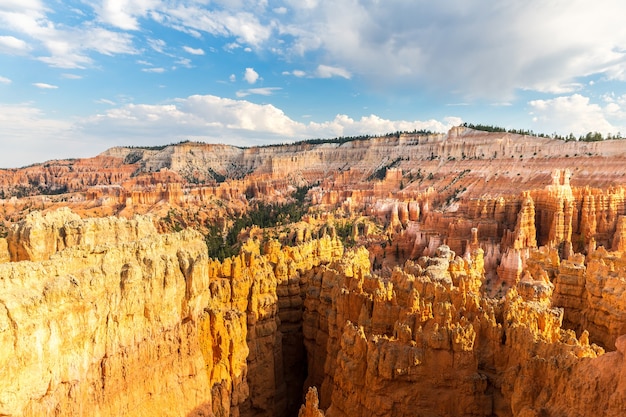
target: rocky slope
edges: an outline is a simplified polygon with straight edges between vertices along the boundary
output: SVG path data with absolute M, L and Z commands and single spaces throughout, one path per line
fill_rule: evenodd
M 114 148 L 90 160 L 54 161 L 17 170 L 0 170 L 2 225 L 0 237 L 0 415 L 316 416 L 555 416 L 622 415 L 626 402 L 626 281 L 625 153 L 619 141 L 583 143 L 455 128 L 445 135 L 408 134 L 340 143 L 308 143 L 251 149 L 188 143 L 153 149 Z M 245 227 L 237 234 L 239 254 L 221 261 L 208 256 L 215 239 L 229 241 L 232 229 L 264 202 L 278 206 L 294 200 L 309 209 L 298 223 L 288 216 L 266 228 Z

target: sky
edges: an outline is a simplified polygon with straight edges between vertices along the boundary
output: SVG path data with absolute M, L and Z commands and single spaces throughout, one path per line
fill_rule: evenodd
M 578 136 L 590 131 L 626 135 L 626 2 L 619 0 L 307 0 L 0 0 L 0 168 L 12 168 L 53 159 L 94 156 L 113 146 L 156 146 L 188 140 L 244 146 L 291 142 L 296 140 L 420 130 L 443 132 L 463 122 Z

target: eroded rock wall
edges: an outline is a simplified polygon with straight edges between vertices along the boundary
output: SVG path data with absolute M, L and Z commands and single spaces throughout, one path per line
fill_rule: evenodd
M 51 255 L 49 260 L 38 262 L 13 262 L 0 265 L 0 363 L 0 414 L 18 416 L 63 415 L 177 415 L 212 397 L 210 378 L 199 345 L 202 318 L 210 297 L 208 289 L 208 261 L 202 236 L 187 230 L 177 235 L 163 235 L 106 246 L 79 245 Z
M 208 258 L 203 236 L 191 230 L 160 236 L 148 218 L 128 220 L 114 218 L 81 220 L 74 213 L 63 211 L 45 215 L 33 214 L 15 228 L 9 239 L 27 260 L 0 264 L 0 414 L 11 416 L 67 415 L 126 416 L 162 415 L 167 416 L 278 416 L 296 412 L 301 402 L 301 389 L 305 374 L 301 319 L 306 280 L 300 276 L 322 264 L 338 259 L 343 253 L 341 242 L 328 236 L 286 249 L 271 241 L 262 256 L 259 242 L 250 242 L 240 255 L 220 262 Z M 291 371 L 295 365 L 303 369 L 300 374 Z

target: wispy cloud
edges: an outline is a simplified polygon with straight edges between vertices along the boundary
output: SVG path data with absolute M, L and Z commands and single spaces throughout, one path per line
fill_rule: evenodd
M 98 99 L 94 101 L 99 104 L 105 104 L 110 105 L 112 106 L 117 104 L 113 101 L 107 99 L 101 98 L 102 99 Z
M 237 97 L 245 97 L 249 95 L 256 95 L 269 96 L 282 89 L 281 87 L 263 87 L 259 88 L 254 88 L 243 90 L 238 91 L 236 94 Z
M 69 73 L 64 73 L 60 75 L 66 79 L 75 79 L 73 80 L 81 79 L 84 77 L 81 75 Z
M 319 65 L 317 68 L 316 75 L 321 78 L 341 77 L 349 80 L 352 76 L 350 72 L 343 68 L 329 66 L 327 65 Z
M 1 76 L 0 77 L 0 84 L 9 84 L 13 81 L 11 79 Z
M 307 75 L 307 73 L 305 71 L 301 70 L 294 70 L 292 71 L 283 71 L 282 74 L 285 75 L 291 75 L 300 78 L 306 77 Z
M 174 62 L 177 64 L 187 68 L 192 68 L 191 59 L 187 58 L 181 58 L 183 57 L 179 58 Z
M 151 1 L 115 0 L 106 0 L 95 4 L 95 10 L 100 20 L 117 28 L 125 30 L 140 30 L 138 17 L 144 17 L 148 12 L 156 3 Z
M 147 42 L 150 47 L 157 52 L 162 53 L 164 53 L 164 48 L 166 47 L 166 43 L 164 40 L 160 39 L 148 39 Z
M 4 36 L 0 42 L 3 49 L 10 48 L 14 51 L 47 51 L 42 54 L 37 53 L 35 58 L 53 67 L 66 68 L 84 68 L 93 64 L 92 52 L 105 55 L 128 54 L 138 53 L 132 45 L 132 35 L 109 30 L 93 24 L 85 23 L 75 26 L 63 24 L 57 24 L 47 16 L 51 11 L 39 1 L 29 1 L 27 2 L 13 2 L 0 8 L 0 23 L 4 29 L 18 33 L 30 38 L 32 47 L 24 41 L 13 36 Z
M 13 36 L 0 36 L 0 52 L 10 54 L 24 54 L 28 52 L 32 49 L 30 45 L 26 42 Z
M 142 72 L 151 73 L 162 73 L 166 72 L 165 68 L 159 67 L 155 67 L 153 68 L 142 68 L 141 70 Z
M 199 48 L 194 48 L 187 46 L 183 46 L 183 49 L 188 53 L 194 55 L 204 55 L 205 53 L 205 51 L 203 49 Z
M 13 144 L 11 152 L 4 152 L 0 154 L 0 167 L 16 167 L 23 166 L 36 161 L 43 161 L 56 158 L 88 156 L 93 155 L 95 144 L 71 139 L 72 135 L 72 124 L 66 121 L 51 119 L 41 110 L 30 105 L 0 105 L 0 124 L 3 140 Z
M 41 89 L 57 89 L 58 87 L 58 86 L 45 83 L 38 82 L 31 84 L 34 86 Z
M 317 55 L 352 74 L 358 74 L 375 86 L 399 86 L 417 90 L 427 88 L 446 92 L 455 91 L 461 96 L 508 100 L 518 90 L 523 89 L 558 94 L 578 92 L 577 78 L 599 73 L 610 79 L 626 80 L 626 27 L 621 22 L 626 6 L 619 0 L 606 0 L 600 8 L 584 0 L 575 0 L 564 7 L 556 3 L 539 0 L 501 4 L 485 4 L 481 7 L 459 0 L 448 2 L 401 1 L 371 2 L 349 0 L 323 1 L 311 2 L 289 2 L 290 12 L 278 21 L 278 30 L 284 43 L 283 50 L 295 57 Z M 585 30 L 571 30 L 580 26 L 583 21 Z M 528 30 L 528 22 L 533 22 L 533 30 Z

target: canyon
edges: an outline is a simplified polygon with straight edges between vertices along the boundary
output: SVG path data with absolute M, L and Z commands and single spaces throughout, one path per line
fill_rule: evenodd
M 455 127 L 445 134 L 412 133 L 248 148 L 187 142 L 156 148 L 113 148 L 91 159 L 59 160 L 0 172 L 0 416 L 75 415 L 104 416 L 463 416 L 621 416 L 626 408 L 626 152 L 620 140 L 582 142 Z

